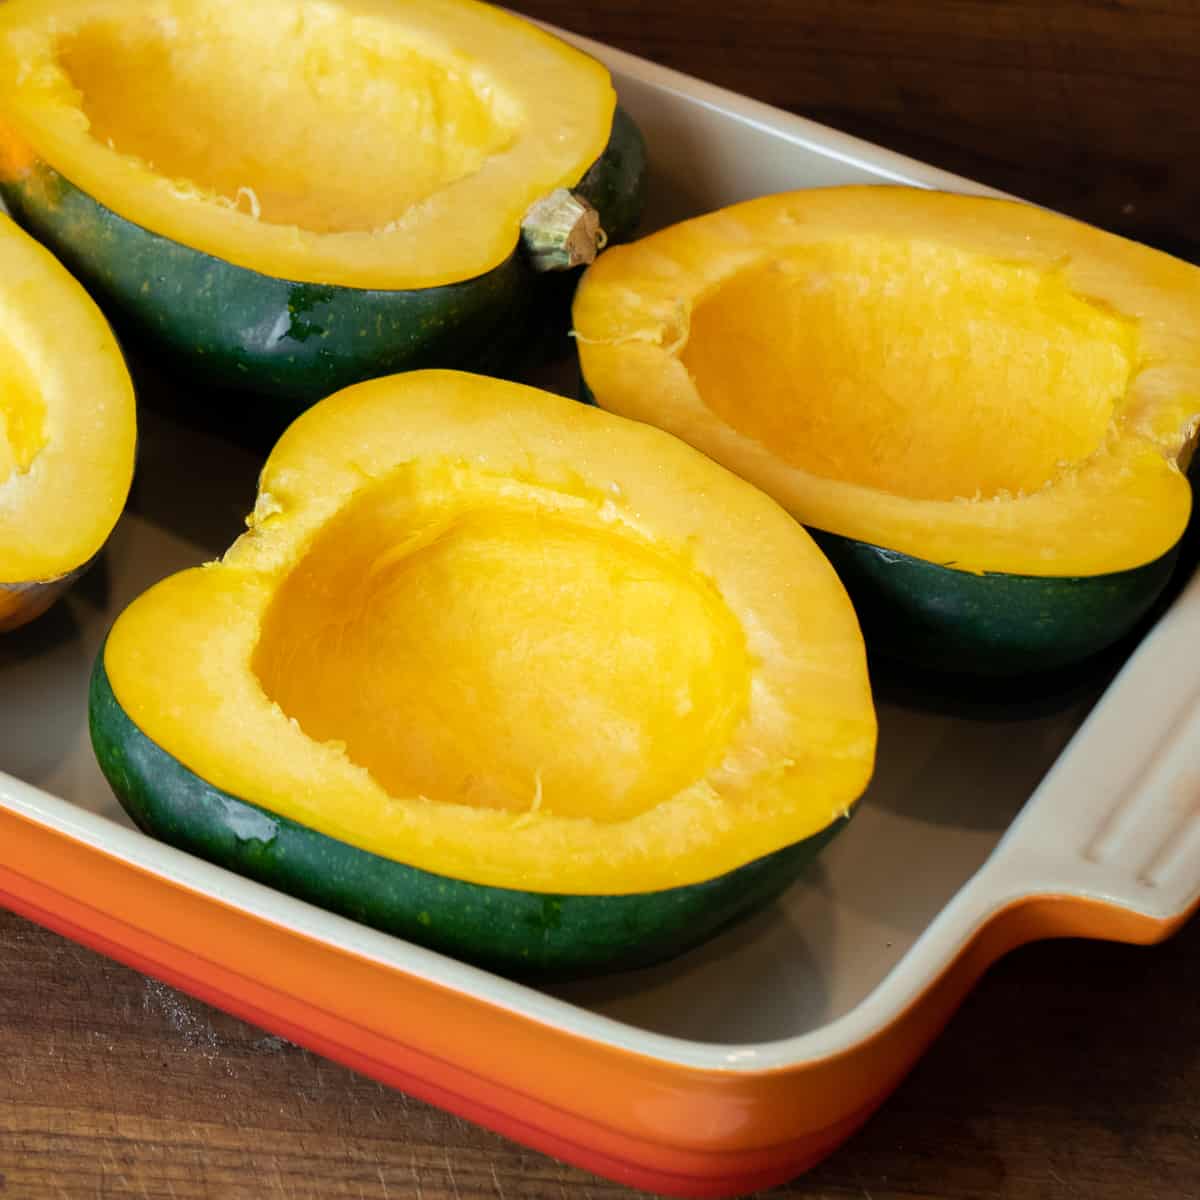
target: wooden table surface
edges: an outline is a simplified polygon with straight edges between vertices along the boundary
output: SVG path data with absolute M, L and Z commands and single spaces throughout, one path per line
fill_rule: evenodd
M 1200 197 L 1200 4 L 1193 0 L 766 0 L 754 5 L 674 0 L 524 0 L 525 11 L 1112 228 L 1200 258 L 1197 202 Z M 495 1198 L 620 1194 L 625 1190 L 531 1152 L 295 1048 L 7 914 L 0 914 L 0 1197 L 350 1197 Z M 778 1195 L 896 1200 L 1200 1200 L 1200 921 L 1153 950 L 1078 943 L 1027 947 L 997 966 L 889 1103 L 849 1145 Z

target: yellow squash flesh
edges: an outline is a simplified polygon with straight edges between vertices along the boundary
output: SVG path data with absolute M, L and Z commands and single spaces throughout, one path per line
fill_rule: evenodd
M 588 272 L 576 296 L 574 321 L 584 379 L 602 407 L 667 428 L 770 493 L 807 525 L 960 570 L 1046 576 L 1090 576 L 1139 567 L 1170 550 L 1187 524 L 1191 500 L 1185 470 L 1200 416 L 1200 270 L 1159 253 L 1029 205 L 897 187 L 851 187 L 773 195 L 691 220 L 609 253 Z
M 55 258 L 4 216 L 0 216 L 0 630 L 15 628 L 43 611 L 79 569 L 98 552 L 118 519 L 131 483 L 136 435 L 132 385 L 117 343 L 94 303 Z
M 31 156 L 47 162 L 76 187 L 135 224 L 238 265 L 288 280 L 391 290 L 431 287 L 484 274 L 512 254 L 521 217 L 533 202 L 559 186 L 573 187 L 605 148 L 612 125 L 616 97 L 604 66 L 512 14 L 471 0 L 337 0 L 52 0 L 9 0 L 0 7 L 0 136 L 12 171 Z
M 767 497 L 659 431 L 524 386 L 453 372 L 419 372 L 356 385 L 320 403 L 289 428 L 266 464 L 249 530 L 218 563 L 168 578 L 127 608 L 110 634 L 103 663 L 117 702 L 146 736 L 216 788 L 353 845 L 452 878 L 503 887 L 582 894 L 646 891 L 706 880 L 822 830 L 855 803 L 872 771 L 876 727 L 861 635 L 841 585 L 806 533 Z

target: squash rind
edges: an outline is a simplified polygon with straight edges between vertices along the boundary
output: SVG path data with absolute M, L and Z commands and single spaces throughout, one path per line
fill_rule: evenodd
M 624 108 L 618 105 L 614 112 L 611 136 L 603 155 L 592 165 L 574 190 L 591 204 L 600 214 L 609 245 L 630 239 L 637 227 L 647 200 L 647 150 L 645 140 L 638 125 Z
M 176 847 L 361 923 L 483 966 L 517 974 L 577 975 L 642 965 L 672 957 L 709 938 L 726 925 L 770 903 L 798 877 L 849 818 L 840 818 L 814 835 L 709 881 L 652 892 L 617 895 L 553 895 L 470 883 L 435 874 L 370 853 L 265 810 L 210 785 L 147 737 L 131 720 L 114 695 L 106 673 L 102 647 L 92 675 L 89 700 L 90 736 L 102 770 L 127 813 L 144 832 Z
M 1092 576 L 1049 577 L 959 570 L 806 525 L 853 598 L 864 636 L 872 651 L 913 666 L 950 672 L 1002 677 L 1057 668 L 1096 655 L 1125 637 L 1150 611 L 1172 578 L 1183 539 L 1158 559 L 1131 570 Z M 579 401 L 597 407 L 597 400 L 580 373 Z
M 588 271 L 575 299 L 574 316 L 581 365 L 601 407 L 662 426 L 749 479 L 811 525 L 936 562 L 951 562 L 967 570 L 1047 576 L 1081 576 L 1128 570 L 1167 553 L 1187 523 L 1191 494 L 1181 477 L 1200 418 L 1200 271 L 1176 259 L 1025 204 L 899 187 L 817 188 L 749 201 L 678 224 L 604 256 Z M 691 337 L 691 311 L 713 288 L 798 246 L 849 243 L 860 237 L 880 245 L 922 243 L 997 265 L 1045 275 L 1092 306 L 1138 322 L 1137 347 L 1127 388 L 1093 453 L 1060 462 L 1047 482 L 944 497 L 881 486 L 798 464 L 709 409 L 682 357 Z M 1099 510 L 1121 515 L 1097 520 Z
M 911 663 L 978 674 L 1021 674 L 1086 658 L 1119 640 L 1151 609 L 1169 581 L 1195 491 L 1183 478 L 1198 430 L 1200 275 L 1188 264 L 1030 206 L 902 188 L 874 186 L 818 189 L 766 197 L 680 223 L 598 263 L 579 289 L 574 312 L 583 398 L 622 415 L 651 422 L 686 440 L 770 494 L 805 524 L 833 563 L 856 604 L 871 649 Z M 793 246 L 860 235 L 923 239 L 982 257 L 1061 274 L 1076 295 L 1139 322 L 1140 351 L 1130 383 L 1098 450 L 1038 489 L 971 500 L 916 497 L 800 468 L 710 410 L 680 353 L 691 334 L 689 307 L 718 283 Z
M 289 402 L 291 414 L 325 395 L 368 377 L 446 365 L 495 375 L 511 371 L 532 337 L 541 283 L 518 252 L 484 275 L 436 287 L 406 290 L 367 289 L 288 281 L 227 262 L 136 225 L 87 195 L 46 162 L 36 160 L 0 178 L 0 193 L 16 220 L 53 251 L 98 298 L 123 333 L 217 385 L 274 396 Z M 610 242 L 630 236 L 644 203 L 645 152 L 638 126 L 618 107 L 608 147 L 576 188 L 599 212 Z
M 876 728 L 859 625 L 831 566 L 806 534 L 764 495 L 660 432 L 527 387 L 453 372 L 423 372 L 367 382 L 316 405 L 283 436 L 263 469 L 251 527 L 217 563 L 172 574 L 132 602 L 109 631 L 105 664 L 115 694 L 134 722 L 191 769 L 226 791 L 365 849 L 472 882 L 550 892 L 653 891 L 712 878 L 820 830 L 865 789 L 874 755 Z M 382 694 L 404 679 L 424 651 L 393 645 L 404 666 L 374 673 L 362 726 L 341 719 L 358 707 L 335 698 L 366 695 L 353 684 L 315 691 L 335 704 L 316 725 L 304 699 L 303 671 L 279 694 L 290 644 L 315 636 L 313 666 L 345 660 L 319 630 L 341 628 L 342 608 L 352 624 L 387 613 L 387 627 L 451 638 L 400 691 L 433 700 L 430 688 L 493 663 L 510 680 L 489 693 L 485 712 L 527 725 L 533 740 L 510 737 L 464 710 L 462 755 L 447 741 L 438 774 L 417 779 L 355 742 L 377 713 L 407 706 Z M 459 610 L 453 585 L 432 608 L 410 607 L 403 589 L 380 607 L 365 602 L 382 580 L 367 562 L 405 545 L 445 553 L 441 529 L 489 542 L 487 512 L 503 518 L 495 530 L 518 529 L 518 567 Z M 661 660 L 669 678 L 646 677 L 629 697 L 596 707 L 620 665 L 655 661 L 641 651 L 675 598 L 697 640 L 715 647 L 695 686 L 675 681 L 674 653 Z M 305 562 L 331 589 L 296 626 L 267 620 L 288 581 Z M 647 785 L 623 817 L 609 804 L 626 786 L 616 779 L 603 802 L 585 780 L 567 783 L 571 760 L 592 762 L 607 779 L 622 746 L 622 778 Z M 502 804 L 458 803 L 456 788 L 505 762 Z M 567 557 L 539 563 L 537 530 L 519 512 L 567 533 Z M 400 729 L 374 746 L 424 739 L 431 707 L 418 701 Z M 651 604 L 636 560 L 668 575 Z M 630 721 L 643 732 L 614 746 L 613 759 L 594 753 Z M 560 611 L 575 632 L 571 655 L 555 655 Z M 321 533 L 353 504 L 361 512 L 330 539 Z M 437 728 L 451 727 L 459 707 L 449 692 Z M 459 579 L 469 594 L 482 580 L 468 564 Z M 601 547 L 609 588 L 588 563 Z M 416 516 L 432 540 L 404 536 Z M 485 611 L 493 614 L 477 639 L 467 632 Z M 576 594 L 571 563 L 592 581 Z M 325 551 L 359 545 L 346 563 Z M 674 622 L 662 631 L 678 647 L 681 628 Z M 540 745 L 536 731 L 554 728 L 553 745 Z M 628 649 L 613 658 L 610 629 Z M 539 775 L 549 791 L 538 803 Z
M 1091 657 L 1119 641 L 1149 612 L 1171 578 L 1178 556 L 1179 544 L 1159 558 L 1138 568 L 1096 576 L 1052 577 L 966 572 L 812 528 L 808 530 L 831 562 L 855 603 L 866 641 L 874 651 L 900 661 L 944 671 L 999 676 L 1022 674 L 1057 668 Z

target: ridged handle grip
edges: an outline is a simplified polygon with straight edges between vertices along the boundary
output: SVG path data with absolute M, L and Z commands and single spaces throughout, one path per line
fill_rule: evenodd
M 1158 920 L 1175 920 L 1200 900 L 1200 578 L 1198 574 L 1142 643 L 1039 787 L 976 881 L 996 898 L 1052 895 L 1098 901 Z

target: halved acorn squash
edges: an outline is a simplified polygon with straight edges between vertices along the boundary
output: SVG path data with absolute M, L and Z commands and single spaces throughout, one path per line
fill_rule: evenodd
M 846 818 L 872 772 L 876 723 L 857 621 L 836 575 L 806 533 L 770 499 L 667 434 L 525 386 L 460 373 L 416 372 L 360 384 L 319 403 L 293 424 L 267 460 L 249 529 L 218 563 L 167 578 L 132 604 L 115 623 L 93 674 L 90 726 L 99 762 L 124 806 L 145 831 L 313 902 L 465 958 L 513 970 L 595 970 L 672 955 L 779 893 Z
M 1165 585 L 1192 502 L 1186 471 L 1200 417 L 1200 270 L 1162 254 L 1060 216 L 1015 202 L 881 186 L 822 189 L 766 197 L 691 220 L 614 251 L 587 272 L 572 313 L 585 384 L 599 406 L 665 427 L 768 492 L 817 534 L 855 601 L 869 643 L 902 658 L 955 670 L 1014 673 L 1078 660 L 1115 641 L 1144 614 Z
M 308 402 L 359 379 L 420 366 L 501 366 L 527 341 L 536 286 L 531 261 L 558 268 L 589 260 L 600 244 L 631 233 L 643 196 L 644 150 L 634 122 L 618 110 L 609 72 L 598 62 L 514 15 L 471 0 L 254 0 L 11 0 L 0 7 L 0 190 L 17 219 L 53 248 L 131 332 L 220 383 Z
M 131 382 L 114 335 L 85 291 L 49 252 L 0 214 L 0 632 L 16 628 L 44 612 L 101 549 L 121 513 L 131 484 L 136 438 L 135 404 Z

